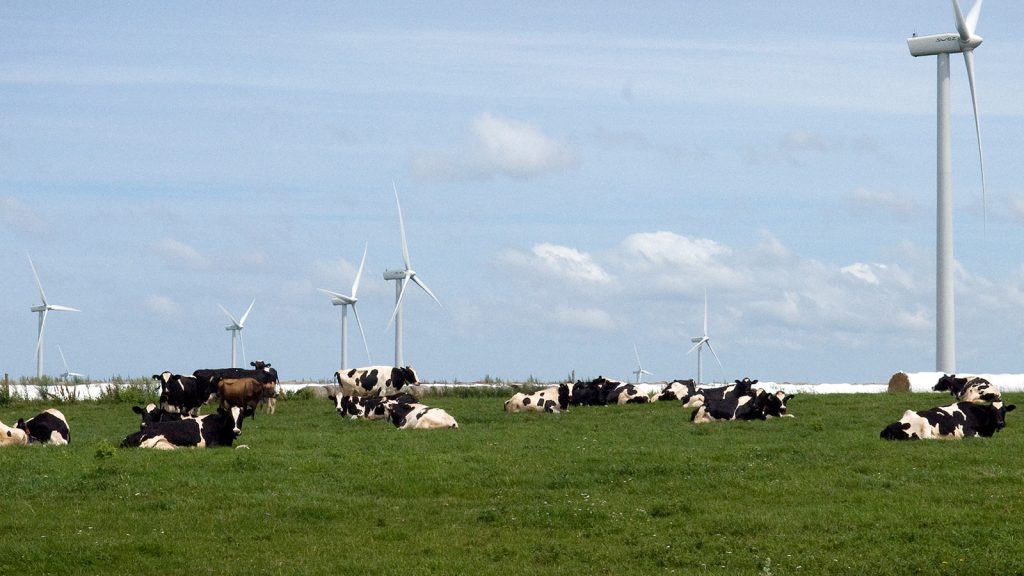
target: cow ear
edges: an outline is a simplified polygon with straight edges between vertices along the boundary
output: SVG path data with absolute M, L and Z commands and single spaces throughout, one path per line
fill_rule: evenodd
M 1007 413 L 1016 409 L 1016 406 L 1012 404 L 1004 407 L 1004 409 Z
M 143 408 L 137 405 L 132 407 L 132 411 L 137 414 L 142 414 L 145 412 Z

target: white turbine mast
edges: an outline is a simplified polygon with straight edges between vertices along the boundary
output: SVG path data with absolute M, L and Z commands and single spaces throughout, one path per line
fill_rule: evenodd
M 222 305 L 218 304 L 222 311 L 227 315 L 231 322 L 225 329 L 231 332 L 231 368 L 236 368 L 236 337 L 240 343 L 243 360 L 245 364 L 245 355 L 244 340 L 241 334 L 248 316 L 252 309 L 255 302 L 255 297 L 245 313 L 241 316 L 240 320 L 236 320 Z
M 358 300 L 357 295 L 358 288 L 364 267 L 368 244 L 364 248 L 363 256 L 352 286 L 350 296 L 324 289 L 318 289 L 331 296 L 331 303 L 336 306 L 342 306 L 341 325 L 341 370 L 348 369 L 347 344 L 348 339 L 347 330 L 347 311 L 350 306 L 357 322 L 367 355 L 368 364 L 372 364 L 370 353 L 356 305 Z
M 33 306 L 29 309 L 33 312 L 38 314 L 38 331 L 36 349 L 35 353 L 37 369 L 36 378 L 41 378 L 43 370 L 44 332 L 46 318 L 48 311 L 61 311 L 78 312 L 81 310 L 65 306 L 50 304 L 46 297 L 38 275 L 31 258 L 29 254 L 28 258 L 33 275 L 39 291 L 42 304 Z
M 84 375 L 79 373 L 71 372 L 68 366 L 68 364 L 61 348 L 59 344 L 57 347 L 61 357 L 65 370 L 65 372 L 60 375 L 60 378 L 66 382 L 74 378 L 84 378 Z
M 395 327 L 395 366 L 403 366 L 402 347 L 402 317 L 401 308 L 405 292 L 410 280 L 416 284 L 425 292 L 441 307 L 440 302 L 412 268 L 410 260 L 403 217 L 396 185 L 392 182 L 398 211 L 400 230 L 403 261 L 404 267 L 399 270 L 385 270 L 384 275 L 385 281 L 396 281 L 396 305 L 387 326 L 389 329 L 393 321 Z
M 642 383 L 642 376 L 646 374 L 647 375 L 653 375 L 652 373 L 644 369 L 641 362 L 636 344 L 634 344 L 634 350 L 637 363 L 637 368 L 632 372 L 636 377 L 636 383 L 638 384 Z
M 710 338 L 708 334 L 708 306 L 707 293 L 705 289 L 704 310 L 703 335 L 699 337 L 692 337 L 690 341 L 696 344 L 686 353 L 688 354 L 697 351 L 697 386 L 702 385 L 702 351 L 705 346 L 710 350 L 721 368 L 725 370 L 711 344 Z
M 955 327 L 952 192 L 952 162 L 950 124 L 951 109 L 950 98 L 950 72 L 949 53 L 963 53 L 971 93 L 979 155 L 983 208 L 987 219 L 984 165 L 975 80 L 973 52 L 984 40 L 975 33 L 983 0 L 977 0 L 965 19 L 957 0 L 952 0 L 957 32 L 919 37 L 915 35 L 907 40 L 909 50 L 912 56 L 937 56 L 937 227 L 936 296 L 936 370 L 946 373 L 955 373 Z

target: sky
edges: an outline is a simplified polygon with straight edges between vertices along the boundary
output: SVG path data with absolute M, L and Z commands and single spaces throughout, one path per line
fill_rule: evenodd
M 15 378 L 35 375 L 38 293 L 28 261 L 33 260 L 49 302 L 82 310 L 48 314 L 44 339 L 44 374 L 64 373 L 58 345 L 71 370 L 101 380 L 228 366 L 232 346 L 222 305 L 237 318 L 256 300 L 242 333 L 247 360 L 269 360 L 284 379 L 330 379 L 340 364 L 340 311 L 318 287 L 348 294 L 366 246 L 358 306 L 372 358 L 368 359 L 350 313 L 349 365 L 393 364 L 395 289 L 382 272 L 403 265 L 394 187 L 400 196 L 412 266 L 442 305 L 412 285 L 404 297 L 404 360 L 425 380 L 633 378 L 638 353 L 650 381 L 697 376 L 690 338 L 702 335 L 706 293 L 709 336 L 722 366 L 704 354 L 704 380 L 884 383 L 895 372 L 935 369 L 935 58 L 909 56 L 906 37 L 955 31 L 951 4 L 940 0 L 821 2 L 442 2 L 86 2 L 0 3 L 0 370 Z M 975 57 L 987 186 L 984 203 L 970 96 L 961 56 L 951 59 L 958 372 L 1024 372 L 1024 103 L 1024 3 L 991 0 L 981 13 Z

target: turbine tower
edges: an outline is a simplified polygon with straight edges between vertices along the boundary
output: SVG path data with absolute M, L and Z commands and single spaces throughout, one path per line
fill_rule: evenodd
M 937 252 L 936 275 L 936 370 L 946 373 L 955 373 L 955 335 L 953 235 L 950 116 L 950 71 L 949 54 L 963 53 L 972 98 L 982 182 L 982 198 L 985 205 L 985 187 L 984 166 L 974 72 L 973 50 L 982 43 L 982 38 L 974 33 L 979 18 L 982 0 L 977 0 L 965 19 L 957 0 L 952 0 L 957 32 L 919 37 L 915 36 L 907 40 L 909 50 L 912 56 L 937 56 Z
M 341 324 L 341 369 L 344 370 L 348 368 L 347 348 L 347 312 L 350 305 L 355 316 L 365 347 L 369 364 L 372 364 L 368 347 L 363 328 L 357 311 L 356 304 L 358 300 L 357 296 L 357 292 L 364 266 L 368 243 L 364 248 L 364 253 L 361 262 L 351 289 L 351 295 L 346 295 L 324 289 L 318 289 L 331 296 L 331 304 L 342 307 Z
M 81 310 L 65 306 L 50 304 L 47 299 L 36 270 L 30 256 L 27 256 L 40 294 L 42 304 L 33 306 L 29 309 L 33 312 L 39 314 L 38 323 L 38 332 L 36 348 L 36 362 L 37 366 L 36 379 L 41 378 L 43 370 L 43 348 L 45 322 L 48 311 L 61 311 L 78 312 Z
M 636 377 L 636 383 L 638 384 L 642 383 L 642 375 L 653 375 L 652 373 L 644 369 L 642 366 L 636 345 L 634 343 L 634 350 L 637 363 L 637 368 L 632 372 Z
M 240 320 L 236 320 L 222 305 L 217 304 L 221 309 L 229 318 L 232 322 L 225 329 L 231 332 L 231 368 L 236 368 L 236 338 L 240 341 L 243 360 L 243 364 L 245 361 L 244 339 L 242 339 L 241 332 L 248 316 L 254 304 L 255 300 L 254 298 L 245 313 L 241 316 Z
M 410 280 L 416 284 L 425 292 L 441 307 L 440 302 L 411 267 L 402 213 L 396 186 L 393 181 L 393 186 L 398 212 L 404 268 L 399 270 L 385 270 L 384 275 L 385 281 L 396 281 L 396 305 L 387 327 L 393 322 L 395 326 L 395 366 L 403 366 L 402 347 L 402 320 L 401 307 L 404 294 Z
M 705 290 L 704 324 L 703 325 L 703 336 L 691 338 L 691 342 L 696 344 L 686 353 L 688 354 L 697 351 L 697 383 L 698 388 L 702 383 L 702 350 L 705 345 L 713 354 L 720 367 L 724 370 L 720 361 L 711 345 L 710 338 L 708 334 L 708 314 L 707 293 Z

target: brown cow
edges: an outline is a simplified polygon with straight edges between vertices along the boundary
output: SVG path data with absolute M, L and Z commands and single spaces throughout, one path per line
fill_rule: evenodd
M 220 398 L 220 407 L 226 409 L 237 406 L 243 408 L 247 416 L 254 416 L 257 405 L 264 399 L 274 399 L 276 395 L 276 387 L 274 382 L 263 383 L 256 379 L 246 377 L 244 378 L 223 378 L 218 383 L 218 394 Z

